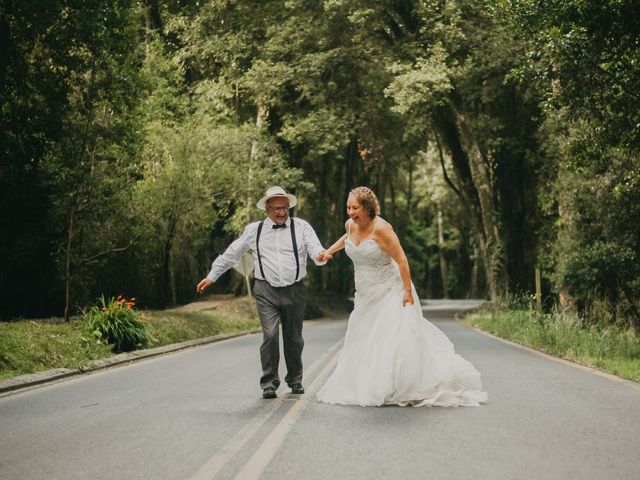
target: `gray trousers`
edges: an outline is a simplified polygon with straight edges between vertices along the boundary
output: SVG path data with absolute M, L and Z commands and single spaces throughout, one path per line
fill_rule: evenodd
M 303 318 L 306 301 L 306 289 L 302 281 L 286 287 L 273 287 L 268 282 L 256 279 L 253 292 L 255 297 L 263 334 L 263 340 L 260 350 L 262 369 L 262 376 L 260 380 L 260 385 L 262 389 L 273 387 L 277 389 L 280 384 L 278 370 L 280 357 L 279 346 L 279 325 L 282 324 L 284 354 L 287 371 L 285 382 L 290 386 L 302 382 L 303 369 L 302 360 L 302 352 L 304 344 L 302 334 Z

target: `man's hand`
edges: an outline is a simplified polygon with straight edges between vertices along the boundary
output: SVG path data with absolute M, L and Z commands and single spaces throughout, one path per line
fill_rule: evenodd
M 326 252 L 326 251 L 322 251 L 316 258 L 316 260 L 322 262 L 328 261 L 332 259 L 333 255 Z
M 208 279 L 209 278 L 203 278 L 198 284 L 196 288 L 196 290 L 198 294 L 202 294 L 205 290 L 207 288 L 214 283 L 214 282 Z

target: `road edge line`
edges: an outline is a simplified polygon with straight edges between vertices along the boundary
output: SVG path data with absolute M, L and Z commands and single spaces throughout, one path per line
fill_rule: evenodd
M 464 326 L 492 338 L 507 344 L 556 362 L 565 365 L 599 376 L 603 377 L 616 382 L 624 384 L 635 389 L 640 390 L 640 384 L 605 371 L 589 366 L 564 358 L 556 356 L 529 346 L 525 345 L 503 338 L 474 326 L 467 323 L 461 319 L 460 312 L 454 313 L 454 320 Z
M 260 333 L 260 328 L 247 331 L 228 333 L 157 347 L 119 354 L 109 357 L 92 361 L 87 367 L 77 369 L 57 368 L 9 378 L 0 382 L 0 396 L 19 393 L 36 387 L 66 379 L 70 377 L 91 373 L 113 367 L 131 363 L 150 358 L 191 348 L 253 334 Z

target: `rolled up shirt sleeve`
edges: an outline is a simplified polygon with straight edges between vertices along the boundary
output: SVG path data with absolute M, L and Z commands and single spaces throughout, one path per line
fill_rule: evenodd
M 305 221 L 303 224 L 304 238 L 305 246 L 306 250 L 313 261 L 317 266 L 325 265 L 328 261 L 317 261 L 316 258 L 319 254 L 325 250 L 325 249 L 320 242 L 315 232 L 309 223 Z
M 223 254 L 220 255 L 213 261 L 212 266 L 207 278 L 213 282 L 217 281 L 220 276 L 240 262 L 241 258 L 250 248 L 250 239 L 251 235 L 256 228 L 255 224 L 250 224 L 245 229 L 242 235 L 230 244 Z

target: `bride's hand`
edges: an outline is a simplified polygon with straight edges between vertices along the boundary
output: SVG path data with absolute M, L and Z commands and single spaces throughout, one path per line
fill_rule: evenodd
M 325 251 L 322 251 L 316 258 L 316 260 L 319 261 L 323 262 L 324 261 L 328 261 L 332 259 L 333 255 L 329 254 Z
M 404 296 L 403 299 L 403 308 L 408 303 L 412 305 L 413 305 L 414 301 L 412 294 L 413 293 L 409 290 L 405 290 Z

